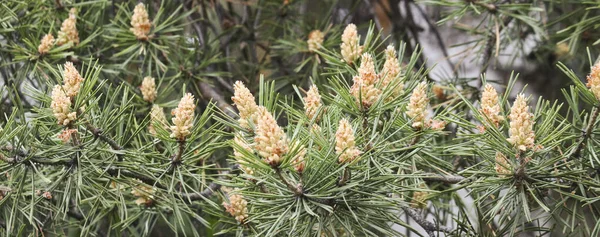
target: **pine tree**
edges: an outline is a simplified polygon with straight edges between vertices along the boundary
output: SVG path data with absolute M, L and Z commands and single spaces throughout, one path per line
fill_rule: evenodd
M 413 234 L 435 236 L 497 236 L 536 235 L 598 236 L 600 232 L 598 198 L 599 181 L 597 127 L 600 110 L 600 63 L 594 63 L 596 51 L 595 2 L 474 0 L 286 1 L 272 0 L 246 1 L 23 1 L 10 0 L 0 3 L 0 113 L 0 231 L 7 236 L 130 236 L 188 235 L 195 236 L 231 235 L 242 236 L 405 236 Z M 541 93 L 534 76 L 520 72 L 524 61 L 535 62 L 537 72 L 547 69 L 563 88 L 559 93 Z M 475 38 L 463 54 L 450 55 L 441 34 L 449 25 Z M 476 56 L 477 77 L 462 76 L 462 57 Z M 444 75 L 437 75 L 429 51 L 444 55 L 442 61 L 452 66 Z M 422 37 L 426 32 L 435 36 L 438 46 L 430 49 Z M 493 72 L 513 71 L 500 81 Z M 533 91 L 520 86 L 529 82 L 535 85 Z M 534 38 L 535 47 L 526 46 Z

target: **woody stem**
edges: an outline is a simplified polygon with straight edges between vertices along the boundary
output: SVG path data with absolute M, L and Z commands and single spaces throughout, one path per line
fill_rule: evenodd
M 340 187 L 345 185 L 350 178 L 351 174 L 350 172 L 350 168 L 349 167 L 345 167 L 343 171 L 342 175 L 341 175 L 337 185 L 340 186 Z
M 600 113 L 600 109 L 598 107 L 594 107 L 592 110 L 591 115 L 592 113 L 591 117 L 588 122 L 586 129 L 582 131 L 582 133 L 577 145 L 577 147 L 570 157 L 571 158 L 575 157 L 579 158 L 587 140 L 590 136 Z
M 296 196 L 300 196 L 303 194 L 302 187 L 300 186 L 295 186 L 290 183 L 283 175 L 280 168 L 278 167 L 274 168 L 274 169 L 279 178 Z

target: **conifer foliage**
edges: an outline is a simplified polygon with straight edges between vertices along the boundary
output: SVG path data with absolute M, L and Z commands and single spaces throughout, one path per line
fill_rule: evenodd
M 340 16 L 342 4 L 360 16 L 360 1 L 322 1 L 324 8 L 309 12 L 306 8 L 311 1 L 62 1 L 7 1 L 0 3 L 0 99 L 0 236 L 160 236 L 168 234 L 179 236 L 401 236 L 488 236 L 545 235 L 600 236 L 598 128 L 600 109 L 600 63 L 591 63 L 593 48 L 587 50 L 591 69 L 582 74 L 558 61 L 552 66 L 570 81 L 560 101 L 548 100 L 516 86 L 521 77 L 513 72 L 503 86 L 490 81 L 485 74 L 469 79 L 456 77 L 435 81 L 413 30 L 406 43 L 380 29 L 387 18 L 374 14 L 375 22 L 351 23 Z M 491 14 L 499 30 L 482 38 L 498 49 L 509 45 L 499 37 L 512 35 L 511 20 L 541 34 L 538 25 L 530 21 L 533 3 L 512 4 L 507 1 L 427 1 L 421 2 L 449 10 L 442 24 L 453 16 Z M 412 1 L 387 1 L 371 3 L 374 12 L 395 11 L 391 4 L 406 3 L 405 12 L 421 7 Z M 484 73 L 494 56 L 484 44 Z M 579 27 L 591 29 L 585 20 Z M 579 10 L 593 13 L 594 8 Z

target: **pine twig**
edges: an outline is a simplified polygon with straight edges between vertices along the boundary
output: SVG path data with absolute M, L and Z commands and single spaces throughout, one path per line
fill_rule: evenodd
M 509 24 L 513 19 L 513 18 L 509 16 L 505 16 L 502 22 L 502 25 L 497 26 L 497 32 L 491 26 L 486 41 L 484 51 L 483 60 L 483 64 L 480 73 L 480 75 L 486 72 L 489 66 L 491 59 L 492 52 L 495 47 L 493 46 L 495 45 L 499 46 L 500 37 L 500 33 L 503 29 L 503 27 Z M 486 6 L 490 4 L 478 4 L 487 8 L 491 15 L 497 13 L 497 5 L 490 5 L 494 7 Z M 500 50 L 497 47 L 496 50 Z
M 0 154 L 0 160 L 1 160 L 7 163 L 15 163 L 16 159 L 17 158 L 12 158 L 4 156 L 1 152 Z
M 185 140 L 178 140 L 178 152 L 173 156 L 171 160 L 172 164 L 179 164 L 181 161 L 183 154 L 185 150 L 185 146 L 186 142 Z
M 446 227 L 441 226 L 437 226 L 437 225 L 427 220 L 423 217 L 420 215 L 414 210 L 409 207 L 402 207 L 405 213 L 418 223 L 429 235 L 429 236 L 434 237 L 434 232 L 441 232 L 448 233 L 452 231 Z
M 190 201 L 203 200 L 212 196 L 217 191 L 223 186 L 215 182 L 211 182 L 204 190 L 199 193 L 185 193 L 183 192 L 175 194 L 186 201 L 186 202 L 191 203 Z M 120 169 L 112 167 L 107 169 L 107 172 L 114 175 L 118 172 L 122 175 L 128 177 L 138 179 L 144 183 L 162 189 L 167 190 L 167 187 L 159 183 L 154 179 L 125 169 Z M 226 175 L 238 169 L 238 165 L 234 165 L 227 171 L 222 172 L 221 175 Z
M 493 48 L 494 40 L 500 40 L 495 37 L 493 37 L 494 33 L 493 30 L 490 30 L 489 34 L 487 37 L 484 50 L 483 59 L 483 64 L 480 73 L 480 75 L 486 72 L 489 66 L 491 60 L 491 56 Z
M 85 219 L 85 218 L 81 212 L 76 208 L 77 206 L 75 202 L 71 201 L 71 206 L 66 214 L 80 221 Z
M 592 132 L 593 128 L 600 113 L 600 109 L 598 107 L 594 107 L 591 114 L 593 114 L 588 122 L 586 129 L 582 131 L 582 133 L 576 149 L 572 154 L 570 157 L 571 158 L 575 157 L 579 158 L 587 140 L 590 136 Z
M 213 182 L 208 185 L 209 186 L 199 193 L 180 193 L 179 196 L 180 197 L 186 201 L 190 202 L 192 201 L 199 200 L 203 200 L 212 196 L 217 191 L 223 186 L 217 182 Z M 239 169 L 239 165 L 234 165 L 229 168 L 231 169 L 222 172 L 221 175 L 227 175 Z
M 347 166 L 346 166 L 343 171 L 342 175 L 339 179 L 338 183 L 337 184 L 339 187 L 344 186 L 350 178 L 351 174 L 350 172 L 350 168 Z
M 199 193 L 186 193 L 182 192 L 175 195 L 178 196 L 188 203 L 198 200 L 203 200 L 212 196 L 217 191 L 223 186 L 216 182 L 212 182 L 204 190 Z M 162 189 L 167 190 L 167 187 L 159 183 L 154 179 L 125 169 L 111 167 L 107 169 L 108 174 L 116 175 L 118 171 L 122 175 L 128 177 L 138 179 L 144 183 Z M 231 173 L 239 168 L 239 165 L 234 165 L 230 167 L 230 169 L 225 171 L 220 174 L 222 175 L 226 175 Z
M 55 0 L 56 8 L 56 9 L 60 9 L 64 8 L 64 7 L 60 0 Z
M 257 184 L 259 183 L 255 184 L 258 186 L 261 192 L 265 193 L 269 193 L 269 191 L 265 185 L 263 184 L 265 183 L 261 183 Z
M 102 130 L 100 129 L 95 127 L 89 123 L 86 123 L 86 129 L 91 132 L 94 136 L 95 138 L 99 138 L 102 141 L 108 144 L 113 150 L 117 150 L 118 151 L 123 150 L 123 147 L 119 145 L 116 141 L 104 135 Z M 123 155 L 118 153 L 117 156 L 118 160 L 120 161 L 124 160 L 122 158 Z
M 57 166 L 69 166 L 73 164 L 72 161 L 73 160 L 54 160 L 46 158 L 38 158 L 34 157 L 28 160 L 31 162 L 36 163 L 44 165 Z
M 497 12 L 497 8 L 499 8 L 494 4 L 484 3 L 479 1 L 471 0 L 467 1 L 475 5 L 483 7 L 489 11 L 490 13 L 494 13 Z
M 86 129 L 91 132 L 94 136 L 105 142 L 110 145 L 112 149 L 117 150 L 122 150 L 123 148 L 114 140 L 104 135 L 102 130 L 98 128 L 93 127 L 91 124 L 87 123 L 86 125 Z
M 430 30 L 434 35 L 438 44 L 438 46 L 444 56 L 445 59 L 448 64 L 451 68 L 455 78 L 459 78 L 459 77 L 456 66 L 455 65 L 450 58 L 447 47 L 446 46 L 438 29 L 427 14 L 421 7 L 421 6 L 417 4 L 414 2 L 412 2 L 415 7 L 419 12 L 427 24 Z
M 197 200 L 202 200 L 208 198 L 209 198 L 217 191 L 222 187 L 222 185 L 214 182 L 213 182 L 209 184 L 209 186 L 199 193 L 181 193 L 177 195 L 182 198 L 184 201 L 189 202 Z
M 167 189 L 167 187 L 159 183 L 156 179 L 140 174 L 134 172 L 129 170 L 118 167 L 109 167 L 105 169 L 107 173 L 113 176 L 115 176 L 118 174 L 122 175 L 126 177 L 137 179 L 141 181 L 146 184 L 162 189 Z
M 425 177 L 422 178 L 423 180 L 436 181 L 442 182 L 450 184 L 456 184 L 461 182 L 465 180 L 466 178 L 462 176 L 454 175 L 448 175 L 430 174 L 425 174 Z
M 200 91 L 204 97 L 208 98 L 212 98 L 215 102 L 218 108 L 222 110 L 225 114 L 233 118 L 237 116 L 235 113 L 236 110 L 228 103 L 226 101 L 222 94 L 218 92 L 208 84 L 205 82 L 201 82 L 200 81 L 199 86 Z
M 32 163 L 43 164 L 41 165 L 60 166 L 69 166 L 73 163 L 72 162 L 71 160 L 54 160 L 46 158 L 37 157 L 33 157 L 29 159 L 25 160 L 19 159 L 16 157 L 13 158 L 7 157 L 0 153 L 0 160 L 1 160 L 7 163 L 11 163 L 13 164 L 17 163 L 21 163 L 24 161 L 28 161 L 31 163 L 24 163 L 27 165 L 32 165 Z M 18 151 L 21 153 L 17 156 L 27 156 L 27 154 L 22 151 Z
M 280 168 L 276 167 L 274 169 L 276 173 L 280 179 L 296 196 L 300 196 L 303 195 L 303 191 L 301 186 L 300 185 L 296 186 L 292 185 L 283 175 Z

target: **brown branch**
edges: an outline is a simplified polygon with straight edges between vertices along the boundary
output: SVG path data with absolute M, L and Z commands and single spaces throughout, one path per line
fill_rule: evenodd
M 55 0 L 55 4 L 56 4 L 58 9 L 63 8 L 63 6 L 60 0 Z
M 586 129 L 582 131 L 581 137 L 578 142 L 576 150 L 574 151 L 570 157 L 571 158 L 575 157 L 579 158 L 587 140 L 590 136 L 592 133 L 593 128 L 600 113 L 600 109 L 598 107 L 594 107 L 591 112 L 592 116 L 588 122 Z
M 223 186 L 219 183 L 213 182 L 209 184 L 209 186 L 199 193 L 181 193 L 177 195 L 186 201 L 189 202 L 197 200 L 203 200 L 212 196 L 217 191 Z M 228 170 L 224 171 L 221 174 L 222 176 L 227 175 L 239 169 L 239 165 L 234 165 Z
M 177 196 L 183 199 L 187 202 L 190 203 L 197 200 L 203 200 L 212 196 L 217 191 L 223 186 L 216 182 L 212 182 L 204 190 L 199 193 L 185 193 L 183 192 L 175 194 Z M 119 168 L 110 167 L 106 171 L 112 175 L 116 175 L 119 171 L 121 175 L 132 178 L 138 179 L 144 183 L 161 189 L 168 190 L 167 187 L 159 183 L 154 179 L 150 177 L 139 174 L 125 169 Z M 221 176 L 227 175 L 239 169 L 239 165 L 234 165 L 229 168 L 231 169 L 221 172 Z
M 199 42 L 202 46 L 206 46 L 205 43 L 204 31 L 202 30 L 201 21 L 198 20 L 203 18 L 197 10 L 198 9 L 193 9 L 191 14 L 187 18 L 197 35 Z M 192 3 L 194 1 L 190 1 L 186 3 L 188 4 L 182 4 L 184 8 L 185 11 L 188 11 L 193 8 Z
M 417 48 L 422 45 L 419 39 L 419 33 L 425 30 L 415 22 L 414 17 L 412 13 L 412 9 L 409 1 L 404 1 L 404 6 L 406 13 L 406 21 L 400 22 L 405 24 L 408 30 L 411 34 L 413 36 L 412 39 L 415 43 L 411 48 L 411 53 L 414 53 Z M 427 67 L 426 62 L 425 55 L 420 52 L 417 62 L 418 67 Z M 430 81 L 432 80 L 428 72 L 427 75 L 427 80 Z M 398 4 L 396 4 L 397 12 L 401 12 Z M 405 41 L 410 45 L 411 40 Z
M 309 196 L 305 196 L 307 199 L 318 203 L 328 205 L 333 207 L 333 206 L 336 202 L 336 200 L 332 198 L 331 199 L 319 198 Z
M 146 176 L 124 168 L 111 166 L 103 169 L 108 173 L 113 176 L 121 175 L 127 177 L 137 179 L 146 184 L 162 189 L 167 190 L 168 188 L 160 183 L 154 178 Z M 208 187 L 198 194 L 179 193 L 178 196 L 191 201 L 198 200 L 202 200 L 211 196 L 222 187 L 220 184 L 213 182 Z M 72 164 L 70 160 L 53 160 L 45 158 L 38 158 L 34 157 L 25 161 L 47 165 L 60 165 L 69 166 Z M 83 220 L 83 215 L 72 207 L 67 214 L 79 220 Z M 16 158 L 9 158 L 0 153 L 0 160 L 10 163 L 18 162 Z M 222 172 L 221 175 L 226 175 L 238 169 L 240 165 L 234 165 L 227 171 Z M 0 186 L 0 191 L 2 191 L 3 186 Z M 21 151 L 24 155 L 27 154 Z
M 28 152 L 19 149 L 15 151 L 12 145 L 8 144 L 10 145 L 8 145 L 1 147 L 0 146 L 0 150 L 7 151 L 7 152 L 11 152 L 16 151 L 15 152 L 18 156 L 25 157 L 28 155 Z
M 269 192 L 268 188 L 263 184 L 265 183 L 256 183 L 256 184 L 259 188 L 262 193 L 269 193 Z
M 27 160 L 30 161 L 30 162 L 45 165 L 56 166 L 69 166 L 73 164 L 72 160 L 64 160 L 58 159 L 60 160 L 54 160 L 46 158 L 38 158 L 34 157 Z
M 203 200 L 207 198 L 209 198 L 217 191 L 222 187 L 222 186 L 223 185 L 213 182 L 209 184 L 209 186 L 199 193 L 181 193 L 177 195 L 182 198 L 185 202 L 191 203 L 191 201 L 199 200 Z
M 457 68 L 450 58 L 447 48 L 438 29 L 427 14 L 421 7 L 421 6 L 413 2 L 412 2 L 423 18 L 426 22 L 429 28 L 434 35 L 438 44 L 438 46 L 443 54 L 446 61 L 451 68 L 455 78 L 459 78 L 458 71 L 457 73 Z
M 16 159 L 17 158 L 11 158 L 7 157 L 0 153 L 0 160 L 1 160 L 7 163 L 15 163 Z
M 480 6 L 484 8 L 491 13 L 496 13 L 498 8 L 495 4 L 484 3 L 479 1 L 471 0 L 466 1 L 470 3 L 471 3 L 477 6 Z
M 157 182 L 157 179 L 140 174 L 134 172 L 129 170 L 118 167 L 109 167 L 105 169 L 107 173 L 108 173 L 113 176 L 115 176 L 119 174 L 124 176 L 127 177 L 137 179 L 141 181 L 146 184 L 162 189 L 167 189 L 167 187 Z
M 280 168 L 279 167 L 275 167 L 274 169 L 276 173 L 282 182 L 297 196 L 302 196 L 303 194 L 303 190 L 301 185 L 299 185 L 295 186 L 285 179 L 285 178 L 282 173 Z
M 93 127 L 91 124 L 87 123 L 86 125 L 86 129 L 89 131 L 96 137 L 110 145 L 112 149 L 117 150 L 122 150 L 123 148 L 114 140 L 102 134 L 103 132 L 101 129 Z
M 12 190 L 11 188 L 6 186 L 0 185 L 0 200 L 6 196 L 8 192 L 11 192 Z M 4 221 L 2 220 L 0 220 L 0 228 L 5 228 L 6 230 L 6 225 Z
M 9 187 L 0 185 L 0 193 L 4 195 L 4 193 L 10 192 L 13 190 Z
M 494 41 L 492 40 L 500 40 L 495 37 L 491 36 L 495 35 L 493 30 L 491 29 L 488 36 L 487 35 L 483 57 L 483 63 L 482 68 L 480 71 L 480 75 L 486 72 L 489 66 L 491 60 L 491 56 L 493 48 Z
M 85 218 L 81 212 L 77 209 L 77 206 L 75 202 L 71 200 L 71 206 L 66 214 L 80 221 L 85 219 Z
M 377 5 L 379 4 L 387 6 L 382 7 L 384 12 L 391 23 L 390 36 L 394 35 L 398 37 L 397 41 L 401 39 L 407 42 L 408 52 L 409 55 L 416 51 L 418 45 L 422 45 L 419 41 L 419 32 L 423 32 L 425 29 L 416 23 L 413 16 L 412 9 L 410 5 L 413 1 L 411 0 L 404 1 L 404 11 L 401 9 L 400 0 L 390 0 L 388 4 L 376 2 L 373 4 Z M 417 68 L 424 66 L 426 67 L 425 62 L 426 62 L 424 54 L 419 54 L 416 65 Z M 402 34 L 395 34 L 398 30 L 407 32 Z M 427 80 L 431 80 L 429 73 L 426 76 Z M 370 1 L 365 1 L 366 4 L 370 4 Z M 373 16 L 373 18 L 377 18 L 377 16 Z M 414 41 L 414 45 L 410 43 Z
M 29 159 L 23 160 L 24 159 L 19 159 L 16 157 L 13 158 L 7 157 L 0 153 L 0 160 L 5 161 L 3 162 L 15 164 L 18 163 L 22 163 L 25 161 L 29 161 L 29 163 L 25 163 L 25 165 L 32 165 L 32 163 L 54 166 L 68 166 L 72 165 L 72 161 L 70 160 L 56 160 L 45 158 L 37 157 L 33 157 Z M 22 151 L 19 151 L 19 155 L 17 156 L 21 156 L 26 157 L 27 155 L 28 154 Z
M 178 151 L 171 159 L 172 164 L 174 164 L 176 165 L 180 163 L 184 152 L 185 151 L 185 147 L 186 141 L 184 140 L 178 140 Z
M 0 147 L 0 150 L 6 151 L 11 152 L 9 151 L 13 151 L 13 149 L 12 145 L 8 144 L 10 145 L 7 145 Z
M 123 150 L 123 147 L 119 145 L 116 141 L 104 135 L 102 130 L 98 128 L 95 127 L 89 123 L 86 123 L 86 129 L 92 133 L 93 134 L 95 138 L 99 138 L 102 141 L 108 144 L 113 150 L 117 150 L 118 151 Z M 117 157 L 119 161 L 120 161 L 124 160 L 122 158 L 123 154 L 117 153 Z
M 187 202 L 190 203 L 197 200 L 203 200 L 210 197 L 217 191 L 222 187 L 222 185 L 213 181 L 209 186 L 199 193 L 185 193 L 183 192 L 174 194 L 183 199 Z M 119 171 L 121 175 L 132 178 L 138 179 L 144 183 L 164 190 L 168 190 L 167 187 L 159 183 L 155 179 L 124 169 L 119 169 L 111 167 L 107 169 L 107 172 L 115 176 Z M 228 170 L 221 173 L 221 175 L 226 175 L 238 169 L 238 165 L 234 165 Z
M 344 168 L 343 172 L 338 181 L 337 185 L 340 187 L 345 185 L 350 178 L 351 176 L 350 169 L 348 166 Z
M 484 51 L 483 62 L 483 66 L 480 72 L 480 75 L 486 72 L 488 68 L 491 61 L 491 57 L 493 49 L 495 48 L 493 44 L 499 45 L 500 37 L 499 33 L 503 30 L 504 26 L 508 25 L 513 19 L 512 17 L 508 16 L 504 16 L 504 18 L 501 25 L 498 26 L 497 32 L 496 32 L 494 27 L 489 27 L 490 29 L 487 37 Z M 493 11 L 489 10 L 491 14 L 495 14 L 496 12 L 496 8 L 498 8 L 494 5 Z
M 225 114 L 233 118 L 236 118 L 237 116 L 235 112 L 236 111 L 225 99 L 222 95 L 222 94 L 218 92 L 207 83 L 205 82 L 200 82 L 199 85 L 200 92 L 201 92 L 203 97 L 210 98 L 212 98 L 215 102 L 218 108 L 222 110 Z
M 425 176 L 421 178 L 424 180 L 433 181 L 437 181 L 446 183 L 451 184 L 456 184 L 461 182 L 465 180 L 466 178 L 461 176 L 453 175 L 448 175 L 430 174 L 425 174 Z
M 448 233 L 452 231 L 446 227 L 436 225 L 436 224 L 429 221 L 420 215 L 414 210 L 409 207 L 402 207 L 405 213 L 418 223 L 428 234 L 429 236 L 434 237 L 434 232 L 441 232 Z

